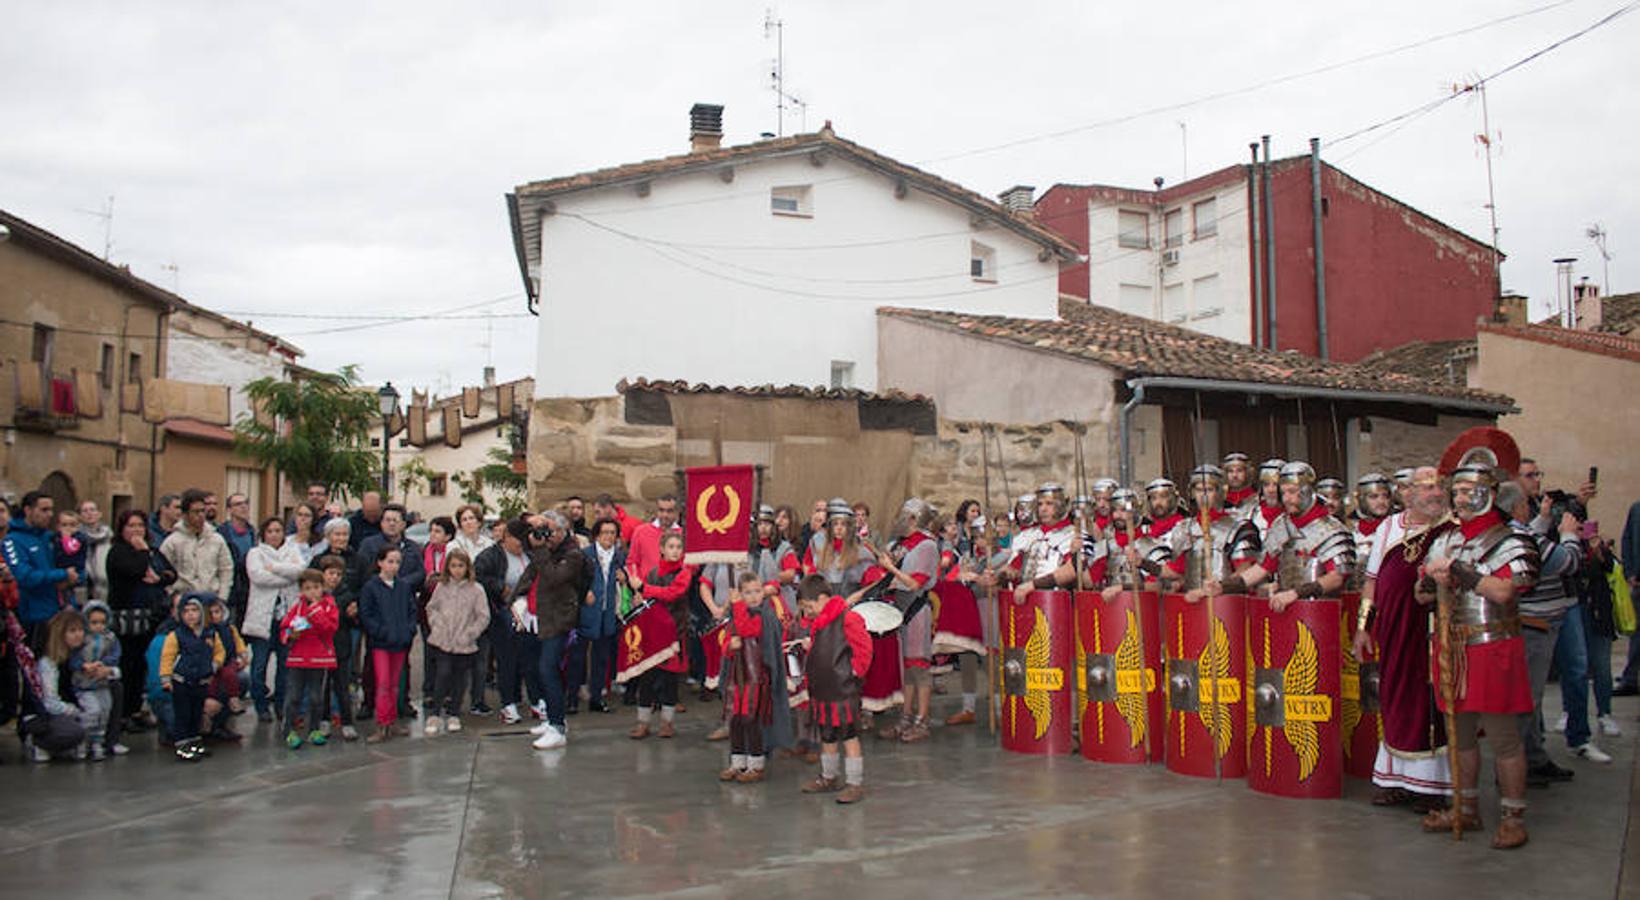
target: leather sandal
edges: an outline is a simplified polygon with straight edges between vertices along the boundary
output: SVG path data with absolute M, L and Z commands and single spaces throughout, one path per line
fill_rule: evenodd
M 667 739 L 674 737 L 675 733 L 673 723 L 663 721 L 657 734 L 658 738 Z
M 837 794 L 836 801 L 839 804 L 851 804 L 856 803 L 864 799 L 865 793 L 863 785 L 851 784 L 844 787 L 842 791 Z
M 842 785 L 838 779 L 828 779 L 821 775 L 817 775 L 814 779 L 801 787 L 801 792 L 806 794 L 825 793 L 835 792 L 841 789 Z
M 749 769 L 737 774 L 736 779 L 737 783 L 748 784 L 762 782 L 765 778 L 764 770 L 760 769 Z
M 627 735 L 634 740 L 639 740 L 647 738 L 650 734 L 650 730 L 647 724 L 641 723 L 632 728 Z
M 944 723 L 948 726 L 968 725 L 976 723 L 976 714 L 972 711 L 962 711 L 949 716 Z
M 1528 835 L 1524 823 L 1524 810 L 1514 809 L 1504 809 L 1498 828 L 1491 841 L 1491 847 L 1499 850 L 1515 849 L 1527 843 Z
M 736 780 L 741 771 L 731 767 L 723 770 L 719 773 L 718 780 L 721 782 L 732 782 Z
M 1451 832 L 1453 828 L 1453 810 L 1448 807 L 1430 812 L 1421 821 L 1423 830 L 1427 833 Z M 1462 826 L 1464 831 L 1480 831 L 1484 826 L 1478 811 L 1472 808 L 1467 808 L 1463 811 Z

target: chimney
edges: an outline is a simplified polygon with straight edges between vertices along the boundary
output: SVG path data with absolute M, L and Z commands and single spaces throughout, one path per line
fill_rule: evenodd
M 699 153 L 720 149 L 722 141 L 722 121 L 723 105 L 696 103 L 690 109 L 690 153 Z
M 1528 324 L 1528 298 L 1520 293 L 1506 292 L 1499 298 L 1497 309 L 1494 318 L 1498 323 L 1513 326 L 1522 326 Z
M 496 371 L 494 366 L 485 366 L 483 369 L 483 387 L 487 389 L 495 387 L 495 381 Z
M 1005 190 L 999 194 L 999 201 L 1003 207 L 1014 213 L 1029 216 L 1034 214 L 1034 186 L 1016 185 Z
M 1584 277 L 1580 283 L 1574 286 L 1575 329 L 1590 331 L 1598 329 L 1602 323 L 1603 304 L 1598 285 Z

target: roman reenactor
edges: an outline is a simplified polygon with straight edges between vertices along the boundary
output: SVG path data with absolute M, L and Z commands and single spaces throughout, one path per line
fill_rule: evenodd
M 1137 493 L 1125 488 L 1118 488 L 1111 495 L 1112 517 L 1107 537 L 1084 544 L 1082 549 L 1083 583 L 1087 588 L 1102 590 L 1108 600 L 1124 590 L 1144 590 L 1147 579 L 1161 579 L 1171 560 L 1171 549 L 1168 544 L 1143 535 L 1138 527 L 1139 501 Z
M 910 743 L 926 740 L 929 735 L 928 718 L 933 688 L 931 667 L 933 655 L 933 609 L 929 602 L 929 592 L 935 585 L 940 560 L 939 543 L 933 532 L 936 511 L 930 503 L 915 497 L 904 502 L 896 518 L 895 532 L 904 535 L 877 559 L 882 574 L 892 576 L 891 600 L 904 616 L 900 629 L 899 649 L 902 663 L 905 700 L 899 724 L 880 733 L 881 737 Z M 867 581 L 874 580 L 874 571 L 867 575 Z
M 1406 508 L 1407 502 L 1407 490 L 1410 486 L 1413 478 L 1415 469 L 1411 467 L 1405 467 L 1396 470 L 1393 476 L 1394 483 L 1393 498 L 1394 510 L 1398 512 Z
M 1480 760 L 1477 735 L 1483 729 L 1494 753 L 1503 816 L 1490 844 L 1497 849 L 1513 849 L 1529 839 L 1524 824 L 1527 765 L 1517 717 L 1534 709 L 1517 598 L 1535 584 L 1540 560 L 1531 534 L 1513 529 L 1494 505 L 1500 477 L 1492 465 L 1481 461 L 1458 465 L 1451 477 L 1451 503 L 1459 524 L 1431 540 L 1417 592 L 1420 603 L 1442 603 L 1437 615 L 1446 627 L 1438 631 L 1437 671 L 1441 706 L 1449 712 L 1456 752 L 1460 801 L 1447 809 L 1430 813 L 1422 822 L 1426 831 L 1482 828 L 1476 791 Z
M 755 783 L 764 780 L 766 757 L 765 732 L 773 723 L 777 708 L 773 679 L 784 677 L 783 655 L 780 651 L 778 625 L 771 631 L 776 641 L 772 647 L 765 642 L 771 632 L 761 609 L 770 602 L 774 592 L 766 591 L 756 572 L 741 573 L 733 597 L 729 600 L 730 636 L 726 644 L 724 691 L 729 713 L 730 765 L 718 775 L 723 782 Z
M 834 498 L 827 504 L 827 529 L 812 540 L 804 562 L 805 571 L 825 578 L 831 593 L 844 598 L 850 605 L 860 600 L 867 585 L 866 575 L 876 561 L 872 551 L 860 543 L 853 506 L 842 498 Z M 895 631 L 880 635 L 872 635 L 872 666 L 866 673 L 860 696 L 865 728 L 869 730 L 872 716 L 901 704 L 903 700 L 899 637 Z
M 1449 793 L 1451 780 L 1444 729 L 1436 711 L 1430 682 L 1429 617 L 1427 608 L 1415 599 L 1415 589 L 1431 540 L 1453 525 L 1435 467 L 1415 469 L 1407 509 L 1383 518 L 1372 517 L 1391 507 L 1391 482 L 1377 472 L 1363 476 L 1358 483 L 1356 537 L 1366 539 L 1366 551 L 1357 556 L 1364 575 L 1354 629 L 1353 650 L 1358 661 L 1379 660 L 1379 698 L 1382 734 L 1373 769 L 1374 805 L 1386 806 L 1410 803 L 1415 812 L 1426 813 L 1440 806 L 1439 798 Z
M 1342 521 L 1346 521 L 1348 517 L 1348 489 L 1342 480 L 1333 477 L 1321 478 L 1316 482 L 1315 489 L 1322 502 L 1327 508 L 1330 515 Z
M 1280 475 L 1286 461 L 1272 457 L 1258 467 L 1258 494 L 1251 504 L 1245 507 L 1248 518 L 1259 532 L 1261 540 L 1275 521 L 1283 512 L 1280 484 Z
M 1225 510 L 1226 478 L 1218 467 L 1206 463 L 1192 471 L 1190 490 L 1196 513 L 1181 521 L 1170 535 L 1170 551 L 1181 563 L 1187 589 L 1186 599 L 1198 603 L 1205 595 L 1202 589 L 1205 581 L 1223 579 L 1260 560 L 1260 545 L 1257 531 L 1249 521 Z M 1205 518 L 1209 538 L 1205 543 L 1211 554 L 1204 566 L 1201 559 L 1203 548 L 1202 523 Z
M 1145 490 L 1147 516 L 1138 529 L 1139 536 L 1169 547 L 1170 557 L 1161 574 L 1164 591 L 1183 579 L 1184 558 L 1172 553 L 1172 549 L 1179 545 L 1174 532 L 1185 525 L 1186 519 L 1180 508 L 1178 493 L 1174 482 L 1166 478 L 1156 478 L 1147 484 Z
M 795 585 L 802 572 L 802 563 L 792 545 L 777 531 L 775 510 L 770 505 L 760 505 L 755 526 L 755 536 L 747 569 L 757 574 L 765 586 L 774 588 L 777 605 L 776 611 L 783 622 L 795 618 Z
M 1227 509 L 1246 518 L 1251 512 L 1249 506 L 1258 493 L 1258 487 L 1253 483 L 1251 464 L 1247 454 L 1239 452 L 1232 452 L 1225 455 L 1222 461 L 1222 470 L 1224 482 L 1224 504 Z
M 1093 516 L 1091 520 L 1094 534 L 1102 538 L 1109 529 L 1112 514 L 1111 503 L 1111 494 L 1121 486 L 1114 478 L 1102 477 L 1095 480 L 1091 486 L 1093 505 Z
M 1262 536 L 1263 560 L 1207 587 L 1209 594 L 1242 594 L 1261 583 L 1274 579 L 1277 589 L 1271 597 L 1271 608 L 1278 612 L 1296 601 L 1339 596 L 1354 565 L 1354 541 L 1345 524 L 1330 515 L 1315 493 L 1315 471 L 1305 462 L 1288 462 L 1279 470 L 1278 487 L 1282 510 Z
M 830 593 L 825 579 L 810 574 L 798 586 L 798 603 L 809 636 L 806 640 L 805 675 L 810 693 L 810 724 L 821 743 L 821 770 L 814 780 L 801 788 L 804 793 L 838 793 L 836 801 L 845 805 L 863 800 L 863 748 L 859 739 L 862 715 L 860 700 L 864 676 L 871 663 L 872 641 L 860 614 L 850 609 L 845 597 Z M 839 760 L 839 744 L 845 757 Z
M 1013 540 L 1011 557 L 999 575 L 1014 588 L 1016 601 L 1023 603 L 1026 594 L 1034 590 L 1052 590 L 1067 587 L 1075 581 L 1074 561 L 1078 536 L 1076 526 L 1069 520 L 1064 487 L 1050 481 L 1041 485 L 1035 495 L 1036 524 L 1018 533 Z

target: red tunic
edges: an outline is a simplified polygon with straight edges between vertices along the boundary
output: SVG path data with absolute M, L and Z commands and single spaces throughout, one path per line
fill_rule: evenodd
M 1457 712 L 1517 714 L 1531 712 L 1534 708 L 1523 637 L 1516 637 L 1465 646 L 1465 678 L 1457 705 Z M 1466 540 L 1472 539 L 1494 525 L 1503 524 L 1503 518 L 1495 509 L 1459 526 Z M 1440 654 L 1433 654 L 1433 684 L 1440 685 Z M 1513 576 L 1506 566 L 1489 574 L 1507 580 Z M 1441 709 L 1447 708 L 1438 696 L 1437 701 Z

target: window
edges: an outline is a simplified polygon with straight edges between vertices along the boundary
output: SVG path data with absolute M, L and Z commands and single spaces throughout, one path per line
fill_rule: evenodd
M 31 355 L 31 361 L 49 366 L 54 345 L 55 328 L 43 325 L 35 324 L 33 330 L 33 339 Z
M 1195 241 L 1217 235 L 1216 198 L 1210 198 L 1196 203 L 1192 206 L 1194 237 Z
M 1164 285 L 1162 296 L 1162 320 L 1171 323 L 1184 323 L 1189 317 L 1188 300 L 1184 282 Z
M 115 378 L 114 362 L 115 348 L 111 343 L 103 343 L 101 347 L 100 360 L 99 381 L 102 388 L 107 389 L 112 388 Z
M 1220 276 L 1215 274 L 1195 279 L 1192 285 L 1191 319 L 1196 320 L 1208 318 L 1223 314 L 1224 306 L 1221 290 Z
M 399 449 L 406 449 L 410 447 L 410 443 L 408 438 L 400 438 L 398 442 Z
M 378 437 L 371 437 L 370 440 L 370 446 L 373 448 L 380 448 L 382 439 Z
M 798 185 L 796 186 L 776 186 L 771 189 L 771 212 L 776 215 L 807 217 L 812 216 L 812 190 L 810 185 Z
M 127 368 L 127 375 L 126 379 L 127 383 L 141 383 L 143 371 L 142 366 L 142 357 L 140 353 L 136 352 L 132 352 L 128 354 Z
M 990 282 L 996 282 L 995 259 L 995 249 L 983 243 L 975 241 L 971 243 L 970 264 L 970 275 L 975 281 Z
M 1118 243 L 1120 247 L 1135 249 L 1149 249 L 1148 213 L 1122 210 L 1118 214 Z
M 1153 305 L 1153 290 L 1150 286 L 1123 283 L 1119 285 L 1118 309 L 1123 312 L 1145 318 L 1152 318 L 1154 314 Z
M 1183 209 L 1173 209 L 1165 213 L 1163 220 L 1164 243 L 1166 248 L 1176 248 L 1182 245 L 1184 236 Z
M 441 497 L 446 496 L 448 491 L 448 476 L 444 474 L 439 474 L 429 477 L 428 496 Z
M 844 388 L 853 388 L 855 384 L 855 365 L 854 361 L 834 360 L 831 362 L 830 377 L 830 387 L 835 389 Z

